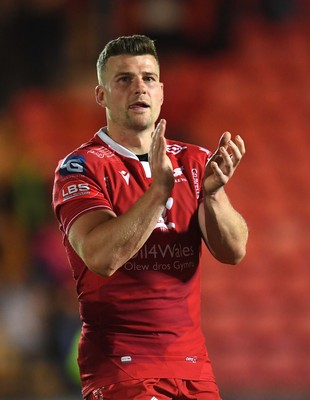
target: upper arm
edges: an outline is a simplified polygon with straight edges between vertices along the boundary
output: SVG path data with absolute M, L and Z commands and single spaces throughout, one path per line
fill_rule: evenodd
M 84 214 L 74 221 L 70 228 L 68 235 L 69 242 L 77 254 L 84 260 L 85 253 L 91 232 L 99 226 L 103 224 L 109 220 L 116 217 L 115 213 L 108 209 L 99 209 L 101 210 L 91 211 Z
M 201 201 L 198 207 L 198 221 L 200 229 L 203 239 L 207 246 L 208 246 L 208 236 L 206 228 L 205 219 L 205 212 L 203 202 Z

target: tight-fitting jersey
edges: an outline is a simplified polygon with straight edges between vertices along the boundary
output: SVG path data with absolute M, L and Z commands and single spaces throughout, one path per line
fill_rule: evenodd
M 53 194 L 53 206 L 63 234 L 64 243 L 76 282 L 81 318 L 83 324 L 78 357 L 84 396 L 96 388 L 127 379 L 154 378 L 205 379 L 214 380 L 203 337 L 200 327 L 200 273 L 199 262 L 201 251 L 201 235 L 198 223 L 198 207 L 201 196 L 201 186 L 206 163 L 211 153 L 203 148 L 177 141 L 167 140 L 167 154 L 171 161 L 175 180 L 174 187 L 161 216 L 148 240 L 138 252 L 110 277 L 105 278 L 90 271 L 72 248 L 68 240 L 68 232 L 73 222 L 85 213 L 101 209 L 110 209 L 118 216 L 126 212 L 149 187 L 152 181 L 151 172 L 148 162 L 140 161 L 136 155 L 115 142 L 101 129 L 94 137 L 60 162 L 57 168 Z

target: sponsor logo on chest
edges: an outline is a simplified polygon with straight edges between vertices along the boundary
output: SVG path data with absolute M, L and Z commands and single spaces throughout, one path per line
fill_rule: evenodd
M 184 167 L 182 166 L 180 167 L 178 167 L 173 170 L 173 174 L 175 179 L 175 183 L 186 182 L 187 182 L 187 180 L 183 174 Z
M 120 174 L 124 179 L 127 184 L 128 186 L 129 184 L 130 173 L 128 171 L 122 170 L 118 172 L 120 173 Z

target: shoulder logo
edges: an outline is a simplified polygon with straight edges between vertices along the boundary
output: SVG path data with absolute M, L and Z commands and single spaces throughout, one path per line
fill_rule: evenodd
M 128 186 L 129 183 L 129 180 L 130 176 L 129 172 L 128 172 L 124 170 L 120 171 L 119 172 L 126 182 Z
M 177 144 L 173 144 L 171 145 L 167 145 L 167 153 L 171 153 L 175 155 L 180 153 L 183 150 L 187 148 L 187 146 L 181 146 Z
M 79 155 L 72 155 L 74 156 L 69 156 L 65 159 L 64 160 L 60 166 L 59 173 L 60 171 L 60 175 L 65 176 L 71 174 L 77 173 L 80 174 L 84 174 L 85 170 L 85 159 L 83 156 Z
M 88 183 L 78 182 L 74 182 L 76 183 L 68 183 L 63 186 L 61 191 L 63 199 L 63 201 L 65 201 L 75 197 L 88 195 L 92 192 Z
M 110 150 L 102 146 L 101 147 L 89 150 L 88 149 L 88 153 L 90 153 L 98 157 L 98 158 L 102 158 L 106 157 L 109 158 L 114 156 L 114 153 Z

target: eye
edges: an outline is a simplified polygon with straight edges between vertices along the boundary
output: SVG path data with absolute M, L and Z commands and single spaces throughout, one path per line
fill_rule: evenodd
M 144 77 L 144 81 L 149 82 L 155 82 L 156 81 L 154 77 L 150 75 L 151 76 L 146 76 Z
M 123 82 L 125 83 L 130 82 L 131 78 L 128 76 L 121 76 L 118 80 L 118 82 Z

